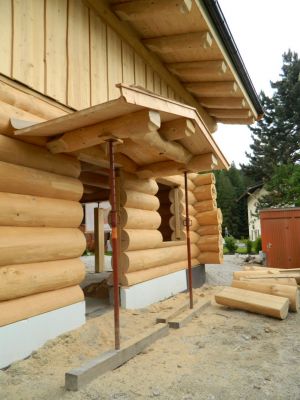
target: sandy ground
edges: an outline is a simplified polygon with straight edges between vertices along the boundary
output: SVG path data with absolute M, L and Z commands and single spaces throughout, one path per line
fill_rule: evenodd
M 300 368 L 300 314 L 290 314 L 284 322 L 262 316 L 224 308 L 213 304 L 185 327 L 156 342 L 152 346 L 120 368 L 101 376 L 77 393 L 66 392 L 64 388 L 64 373 L 69 370 L 113 347 L 112 309 L 99 317 L 89 319 L 83 327 L 49 342 L 28 359 L 15 363 L 6 370 L 0 372 L 0 400 L 54 400 L 58 399 L 109 400 L 151 399 L 156 398 L 173 400 L 256 399 L 300 399 L 300 383 L 298 379 Z M 188 298 L 186 294 L 182 294 L 141 311 L 121 311 L 121 323 L 122 341 L 128 339 L 154 324 L 156 316 L 163 311 L 175 308 Z M 239 261 L 226 256 L 226 264 L 222 266 L 207 266 L 209 282 L 216 282 L 225 285 L 230 274 L 229 268 L 239 269 Z M 213 297 L 213 293 L 221 288 L 210 283 L 195 291 L 195 297 Z

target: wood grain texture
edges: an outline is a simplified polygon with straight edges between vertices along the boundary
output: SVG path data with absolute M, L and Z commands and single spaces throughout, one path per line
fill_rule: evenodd
M 135 64 L 134 56 L 134 52 L 133 50 L 126 42 L 122 41 L 122 68 L 123 82 L 131 85 L 136 83 L 135 82 L 135 69 L 134 62 Z
M 0 36 L 1 40 L 0 53 L 0 72 L 7 76 L 11 76 L 12 47 L 12 0 L 0 0 Z
M 89 10 L 83 3 L 81 0 L 69 0 L 68 33 L 68 104 L 69 106 L 79 110 L 90 106 L 90 75 L 89 32 Z
M 28 0 L 13 0 L 14 11 L 13 40 L 13 70 L 12 77 L 16 79 L 38 91 L 44 93 L 44 38 L 44 1 Z
M 121 40 L 117 34 L 107 25 L 107 38 L 108 60 L 108 99 L 111 100 L 119 97 L 120 93 L 119 89 L 115 85 L 122 82 L 122 65 L 121 44 Z
M 45 0 L 45 47 L 46 77 L 45 93 L 49 96 L 65 104 L 67 99 L 67 8 L 68 0 Z

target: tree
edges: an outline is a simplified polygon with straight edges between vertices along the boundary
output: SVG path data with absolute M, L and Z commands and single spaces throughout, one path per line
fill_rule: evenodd
M 264 196 L 259 200 L 258 204 L 258 208 L 274 207 L 275 206 L 279 207 L 294 206 L 300 206 L 300 165 L 294 164 L 289 164 L 285 165 L 282 165 L 275 168 L 274 173 L 269 182 L 265 186 L 268 194 Z
M 283 63 L 281 79 L 275 82 L 271 82 L 271 86 L 274 90 L 273 96 L 269 97 L 262 91 L 260 97 L 265 113 L 264 118 L 253 127 L 251 127 L 253 143 L 250 147 L 252 150 L 252 154 L 246 153 L 249 160 L 249 165 L 242 165 L 243 172 L 257 182 L 269 181 L 273 175 L 275 169 L 278 165 L 299 163 L 300 157 L 300 61 L 297 54 L 289 51 L 283 55 Z

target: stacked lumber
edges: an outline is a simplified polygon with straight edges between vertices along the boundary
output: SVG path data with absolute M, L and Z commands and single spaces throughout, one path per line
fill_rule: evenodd
M 300 280 L 300 269 L 289 270 L 259 267 L 245 267 L 245 270 L 234 272 L 233 275 L 232 287 L 225 289 L 216 295 L 215 298 L 217 303 L 231 308 L 235 308 L 266 315 L 281 319 L 287 318 L 288 310 L 298 313 L 299 305 L 299 292 L 296 279 Z
M 217 204 L 216 200 L 217 194 L 215 184 L 215 176 L 211 173 L 195 175 L 192 182 L 195 186 L 193 193 L 196 199 L 194 206 L 196 213 L 195 218 L 197 222 L 197 232 L 200 236 L 198 243 L 200 254 L 198 258 L 199 263 L 203 264 L 210 263 L 218 264 L 223 262 L 223 241 L 221 233 L 222 215 L 221 210 L 217 208 Z
M 79 202 L 84 189 L 78 178 L 80 174 L 80 162 L 71 156 L 50 154 L 45 148 L 0 135 L 0 309 L 0 327 L 17 321 L 81 301 L 83 297 L 79 284 L 84 279 L 85 269 L 79 258 L 86 246 L 84 235 L 78 228 L 83 218 L 83 211 Z

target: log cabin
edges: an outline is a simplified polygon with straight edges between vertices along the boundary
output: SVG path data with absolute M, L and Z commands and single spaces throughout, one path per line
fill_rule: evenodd
M 153 302 L 186 288 L 187 249 L 186 244 L 186 208 L 189 212 L 191 262 L 194 270 L 203 270 L 204 263 L 222 263 L 221 211 L 217 208 L 215 182 L 211 170 L 228 168 L 228 162 L 212 136 L 219 124 L 250 124 L 262 117 L 262 108 L 217 1 L 196 0 L 1 0 L 0 5 L 0 335 L 0 368 L 26 356 L 47 340 L 83 324 L 85 320 L 84 296 L 80 286 L 85 274 L 84 266 L 79 258 L 85 249 L 85 238 L 79 228 L 83 216 L 82 203 L 110 200 L 110 162 L 107 142 L 114 140 L 118 247 L 118 272 L 122 306 L 133 307 L 148 293 Z M 185 194 L 184 172 L 187 176 L 188 202 Z

